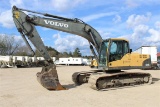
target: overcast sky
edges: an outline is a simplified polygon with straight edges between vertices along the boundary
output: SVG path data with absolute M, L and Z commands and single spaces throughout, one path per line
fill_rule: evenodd
M 157 46 L 158 51 L 160 51 L 160 0 L 102 0 L 0 0 L 0 34 L 15 35 L 17 39 L 21 39 L 20 35 L 16 29 L 12 18 L 11 9 L 13 5 L 16 5 L 17 7 L 35 11 L 40 12 L 48 13 L 69 18 L 77 18 L 81 19 L 96 29 L 101 35 L 103 39 L 112 38 L 124 38 L 130 40 L 130 47 L 134 50 L 142 46 Z M 61 52 L 68 51 L 66 52 L 73 51 L 77 46 L 84 55 L 90 55 L 90 53 L 88 41 L 83 38 L 82 37 L 54 30 L 41 27 L 37 27 L 39 33 L 45 45 L 50 46 L 56 49 Z

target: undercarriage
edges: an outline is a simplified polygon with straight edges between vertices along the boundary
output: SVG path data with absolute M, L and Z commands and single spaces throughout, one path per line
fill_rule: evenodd
M 88 83 L 92 89 L 99 90 L 107 90 L 120 88 L 122 87 L 135 86 L 147 84 L 151 84 L 152 82 L 152 76 L 148 73 L 132 72 L 121 71 L 113 72 L 109 71 L 105 72 L 101 71 L 96 71 L 92 72 L 77 72 L 72 75 L 72 80 L 73 80 L 75 84 L 80 85 L 84 83 Z

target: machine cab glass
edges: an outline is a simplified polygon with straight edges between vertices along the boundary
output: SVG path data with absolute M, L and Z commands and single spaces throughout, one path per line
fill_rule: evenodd
M 99 66 L 102 66 L 100 67 L 104 66 L 103 67 L 107 65 L 106 64 L 108 57 L 107 59 L 107 54 L 109 43 L 108 39 L 107 41 L 102 42 L 100 53 L 99 58 Z
M 125 54 L 129 53 L 129 46 L 127 41 L 121 40 L 112 40 L 110 45 L 109 54 L 109 62 L 116 61 L 116 60 L 120 60 Z

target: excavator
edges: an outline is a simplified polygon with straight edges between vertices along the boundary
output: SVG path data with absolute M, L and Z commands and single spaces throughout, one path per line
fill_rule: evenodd
M 99 33 L 91 26 L 81 20 L 77 18 L 72 19 L 54 15 L 46 13 L 37 12 L 25 9 L 19 8 L 13 5 L 12 9 L 13 19 L 17 29 L 20 34 L 31 51 L 34 52 L 28 41 L 29 40 L 35 47 L 45 59 L 41 64 L 43 64 L 42 71 L 37 73 L 36 75 L 39 82 L 43 87 L 49 90 L 65 90 L 67 89 L 60 84 L 56 68 L 56 66 L 49 55 L 41 38 L 36 30 L 35 26 L 39 26 L 69 33 L 73 34 L 76 36 L 80 36 L 88 40 L 90 47 L 90 49 L 96 59 L 98 66 L 96 70 L 75 72 L 72 76 L 72 80 L 76 85 L 80 85 L 84 83 L 88 83 L 92 89 L 99 90 L 103 90 L 116 89 L 120 87 L 130 86 L 134 86 L 146 84 L 151 84 L 152 80 L 152 77 L 150 73 L 135 72 L 121 71 L 124 70 L 134 69 L 151 68 L 151 59 L 149 55 L 145 55 L 134 53 L 132 53 L 132 49 L 130 49 L 128 40 L 121 38 L 111 38 L 103 40 Z

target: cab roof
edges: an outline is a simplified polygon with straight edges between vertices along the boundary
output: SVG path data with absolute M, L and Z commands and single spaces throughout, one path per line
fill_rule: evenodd
M 127 39 L 121 38 L 108 38 L 108 40 L 123 40 L 129 42 Z

